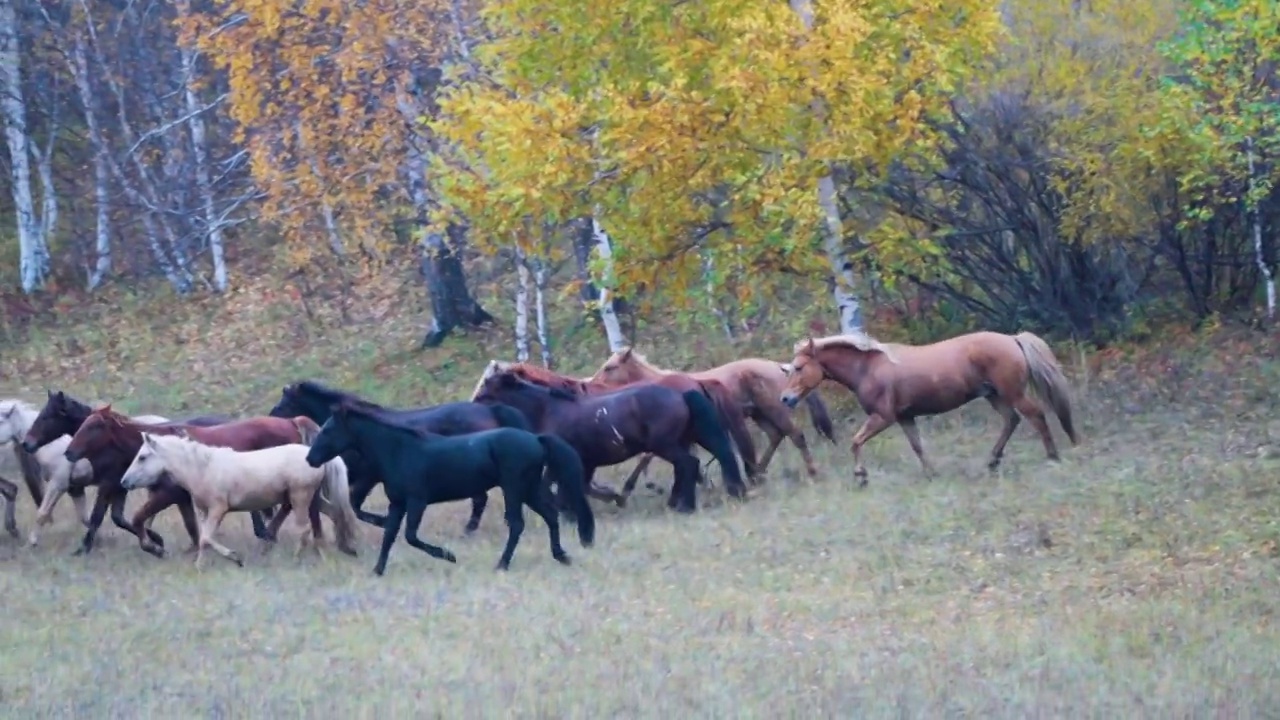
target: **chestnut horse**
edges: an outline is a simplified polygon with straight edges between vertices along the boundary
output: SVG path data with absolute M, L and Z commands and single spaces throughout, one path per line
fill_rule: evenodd
M 255 417 L 208 427 L 172 423 L 151 425 L 138 423 L 123 415 L 116 413 L 107 405 L 92 412 L 76 432 L 64 454 L 71 463 L 85 458 L 93 467 L 93 482 L 99 488 L 89 528 L 76 555 L 89 552 L 108 506 L 117 525 L 129 530 L 138 537 L 142 550 L 163 558 L 163 539 L 147 526 L 147 521 L 169 505 L 177 504 L 185 522 L 189 516 L 193 522 L 187 526 L 194 548 L 199 549 L 199 533 L 193 531 L 194 515 L 191 494 L 174 482 L 166 481 L 135 514 L 130 524 L 123 524 L 123 507 L 127 493 L 120 480 L 142 447 L 142 432 L 158 435 L 181 435 L 207 445 L 243 451 L 259 450 L 289 444 L 308 444 L 319 431 L 319 426 L 306 417 L 288 419 Z M 319 536 L 319 505 L 314 501 L 309 509 L 313 531 Z M 268 528 L 265 539 L 274 540 L 272 528 Z
M 987 464 L 993 473 L 999 466 L 1006 445 L 1020 421 L 1019 414 L 1026 416 L 1040 434 L 1049 460 L 1059 460 L 1058 451 L 1040 405 L 1028 393 L 1028 388 L 1051 408 L 1074 446 L 1079 442 L 1073 425 L 1068 383 L 1053 353 L 1042 339 L 1028 331 L 1014 335 L 985 331 L 962 335 L 925 346 L 880 343 L 862 332 L 797 342 L 792 362 L 784 367 L 790 378 L 779 399 L 792 407 L 827 378 L 850 388 L 869 417 L 853 436 L 854 474 L 865 487 L 868 475 L 861 457 L 862 447 L 873 437 L 897 422 L 928 475 L 935 474 L 923 451 L 915 418 L 949 412 L 975 399 L 984 397 L 1005 421 Z
M 794 421 L 791 411 L 778 399 L 787 377 L 778 362 L 757 358 L 740 359 L 703 371 L 684 373 L 660 369 L 649 363 L 643 355 L 627 348 L 613 354 L 590 379 L 613 384 L 642 381 L 660 382 L 669 378 L 687 377 L 699 382 L 718 382 L 729 388 L 746 413 L 769 437 L 770 444 L 757 467 L 748 471 L 753 477 L 764 472 L 783 438 L 788 437 L 800 451 L 810 478 L 815 477 L 817 472 L 806 438 Z M 833 424 L 824 403 L 815 392 L 804 397 L 814 426 L 822 436 L 835 443 Z M 635 471 L 640 473 L 649 462 L 647 457 Z
M 479 396 L 486 379 L 500 373 L 508 373 L 537 385 L 559 389 L 581 397 L 613 392 L 623 387 L 640 384 L 652 384 L 668 388 L 681 393 L 691 391 L 699 392 L 711 402 L 721 423 L 729 434 L 741 457 L 748 477 L 757 481 L 755 447 L 745 423 L 745 415 L 730 389 L 716 380 L 698 381 L 683 375 L 669 375 L 655 381 L 646 380 L 621 383 L 569 377 L 539 366 L 526 363 L 491 360 L 471 397 Z M 654 457 L 654 453 L 645 453 L 625 482 L 621 494 L 616 496 L 616 502 L 621 506 L 634 490 L 638 478 Z M 612 493 L 592 484 L 592 491 L 598 493 Z

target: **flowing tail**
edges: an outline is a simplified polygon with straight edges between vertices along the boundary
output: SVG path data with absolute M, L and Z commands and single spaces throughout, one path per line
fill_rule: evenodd
M 492 413 L 494 418 L 500 427 L 506 427 L 519 429 L 532 432 L 532 427 L 530 422 L 525 415 L 511 406 L 500 403 L 493 403 L 488 405 Z
M 1069 392 L 1069 384 L 1056 358 L 1046 343 L 1035 334 L 1025 331 L 1013 336 L 1026 360 L 1029 372 L 1029 381 L 1033 391 L 1048 403 L 1074 446 L 1078 444 L 1078 437 L 1074 427 Z
M 813 425 L 822 436 L 836 444 L 833 423 L 825 404 L 816 391 L 808 393 L 804 401 L 808 408 Z
M 321 431 L 321 427 L 311 419 L 305 416 L 298 416 L 291 419 L 298 432 L 300 444 L 310 446 Z
M 570 508 L 576 517 L 580 542 L 585 547 L 590 547 L 594 541 L 595 519 L 585 491 L 586 482 L 585 473 L 581 459 L 573 447 L 557 436 L 539 433 L 538 438 L 546 454 L 546 468 L 551 471 L 558 485 L 561 498 L 570 504 Z
M 338 456 L 323 464 L 324 476 L 321 488 L 326 497 L 330 516 L 334 524 L 337 546 L 343 552 L 353 556 L 357 555 L 357 518 L 351 503 L 347 469 L 343 460 Z
M 728 434 L 717 418 L 715 409 L 709 400 L 699 391 L 690 391 L 681 393 L 689 410 L 699 444 L 708 449 L 720 464 L 726 480 L 726 489 L 733 497 L 744 497 L 746 492 L 741 473 L 731 446 Z
M 711 401 L 720 419 L 736 446 L 748 474 L 754 477 L 758 464 L 754 443 L 747 428 L 745 412 L 728 388 L 718 381 L 707 381 L 700 384 L 704 395 Z

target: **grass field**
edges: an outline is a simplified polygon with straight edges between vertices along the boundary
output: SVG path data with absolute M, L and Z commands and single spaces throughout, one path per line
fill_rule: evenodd
M 1280 369 L 1268 349 L 1183 353 L 1135 370 L 1125 358 L 1075 366 L 1082 444 L 1052 466 L 1025 422 L 1013 439 L 1000 477 L 987 476 L 984 461 L 999 427 L 985 404 L 922 423 L 925 443 L 942 476 L 927 483 L 899 430 L 890 430 L 868 445 L 870 487 L 854 490 L 846 442 L 860 418 L 834 388 L 822 392 L 837 409 L 838 447 L 818 441 L 806 415 L 801 419 L 827 477 L 814 484 L 802 479 L 798 453 L 788 443 L 778 451 L 768 484 L 744 505 L 724 504 L 718 490 L 703 492 L 703 512 L 689 518 L 666 513 L 662 496 L 644 495 L 623 510 L 597 505 L 597 544 L 584 550 L 570 532 L 564 541 L 575 565 L 562 568 L 550 558 L 544 525 L 532 514 L 509 574 L 492 571 L 506 534 L 496 494 L 476 536 L 463 537 L 466 503 L 429 509 L 423 534 L 457 553 L 458 566 L 436 561 L 398 541 L 383 579 L 371 576 L 377 532 L 365 526 L 361 556 L 293 559 L 291 533 L 268 555 L 251 551 L 242 570 L 212 555 L 200 574 L 183 555 L 156 561 L 108 522 L 89 558 L 68 557 L 82 533 L 66 501 L 37 549 L 0 537 L 0 705 L 6 717 L 380 717 L 398 711 L 441 717 L 1042 717 L 1262 717 L 1280 709 L 1279 577 Z M 399 406 L 463 397 L 500 339 L 460 338 L 448 354 L 404 354 L 418 329 L 409 321 L 384 323 L 378 333 L 330 328 L 321 335 L 284 315 L 251 317 L 234 304 L 165 321 L 144 318 L 114 330 L 65 326 L 2 348 L 5 389 L 35 401 L 49 385 L 134 412 L 267 411 L 284 383 L 311 375 Z M 246 517 L 232 516 L 222 538 L 236 549 L 257 548 Z M 155 526 L 177 549 L 187 546 L 176 517 L 161 516 Z M 602 357 L 583 347 L 577 372 Z M 34 512 L 24 496 L 19 519 L 25 531 Z M 665 487 L 670 470 L 656 462 L 652 477 Z M 630 463 L 601 479 L 619 484 Z M 234 335 L 232 319 L 258 331 Z

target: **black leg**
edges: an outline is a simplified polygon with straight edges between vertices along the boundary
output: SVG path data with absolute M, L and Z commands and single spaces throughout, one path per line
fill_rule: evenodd
M 422 551 L 435 558 L 441 559 L 456 564 L 456 557 L 449 550 L 422 541 L 418 535 L 427 504 L 419 500 L 415 500 L 408 503 L 407 520 L 405 531 L 405 540 L 411 546 Z
M 568 555 L 562 546 L 561 541 L 558 515 L 550 500 L 549 493 L 538 492 L 533 494 L 529 504 L 530 508 L 544 520 L 548 528 L 551 551 L 554 559 L 563 564 L 569 565 L 571 561 Z
M 94 506 L 91 512 L 88 528 L 78 549 L 74 552 L 73 556 L 85 555 L 91 551 L 96 533 L 101 525 L 107 513 L 109 503 L 116 494 L 101 487 L 96 497 Z
M 524 528 L 523 506 L 524 502 L 520 492 L 516 489 L 504 484 L 503 489 L 506 522 L 508 526 L 508 536 L 506 544 L 496 567 L 497 570 L 508 570 L 514 552 Z
M 361 508 L 377 482 L 370 480 L 362 483 L 354 483 L 351 488 L 350 493 L 351 502 L 356 515 L 360 520 L 377 527 L 384 527 L 389 520 L 389 515 L 382 515 L 366 511 Z
M 487 492 L 472 498 L 472 512 L 470 518 L 465 527 L 465 532 L 469 534 L 477 530 L 482 516 L 487 506 Z
M 373 572 L 379 576 L 383 575 L 391 548 L 404 518 L 405 510 L 403 505 L 392 502 L 388 509 L 388 513 L 385 519 L 384 534 L 378 559 Z

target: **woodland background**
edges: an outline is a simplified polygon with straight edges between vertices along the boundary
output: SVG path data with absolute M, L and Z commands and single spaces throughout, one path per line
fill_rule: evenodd
M 580 301 L 617 346 L 626 341 L 624 325 L 659 308 L 688 317 L 713 312 L 728 337 L 753 330 L 774 307 L 834 306 L 840 325 L 804 316 L 813 331 L 858 327 L 866 311 L 931 335 L 978 327 L 1029 330 L 1098 343 L 1151 336 L 1167 324 L 1271 317 L 1275 303 L 1280 138 L 1280 4 L 1265 0 L 1040 0 L 705 2 L 535 3 L 525 0 L 227 0 L 0 0 L 0 85 L 6 141 L 0 151 L 0 272 L 6 326 L 19 331 L 51 313 L 71 313 L 107 288 L 164 297 L 234 293 L 238 285 L 268 280 L 301 306 L 345 302 L 353 289 L 413 275 L 428 291 L 422 344 L 436 345 L 454 329 L 489 323 L 499 311 L 478 302 L 477 283 L 515 286 L 517 354 L 528 356 L 532 324 L 547 354 L 546 306 Z

